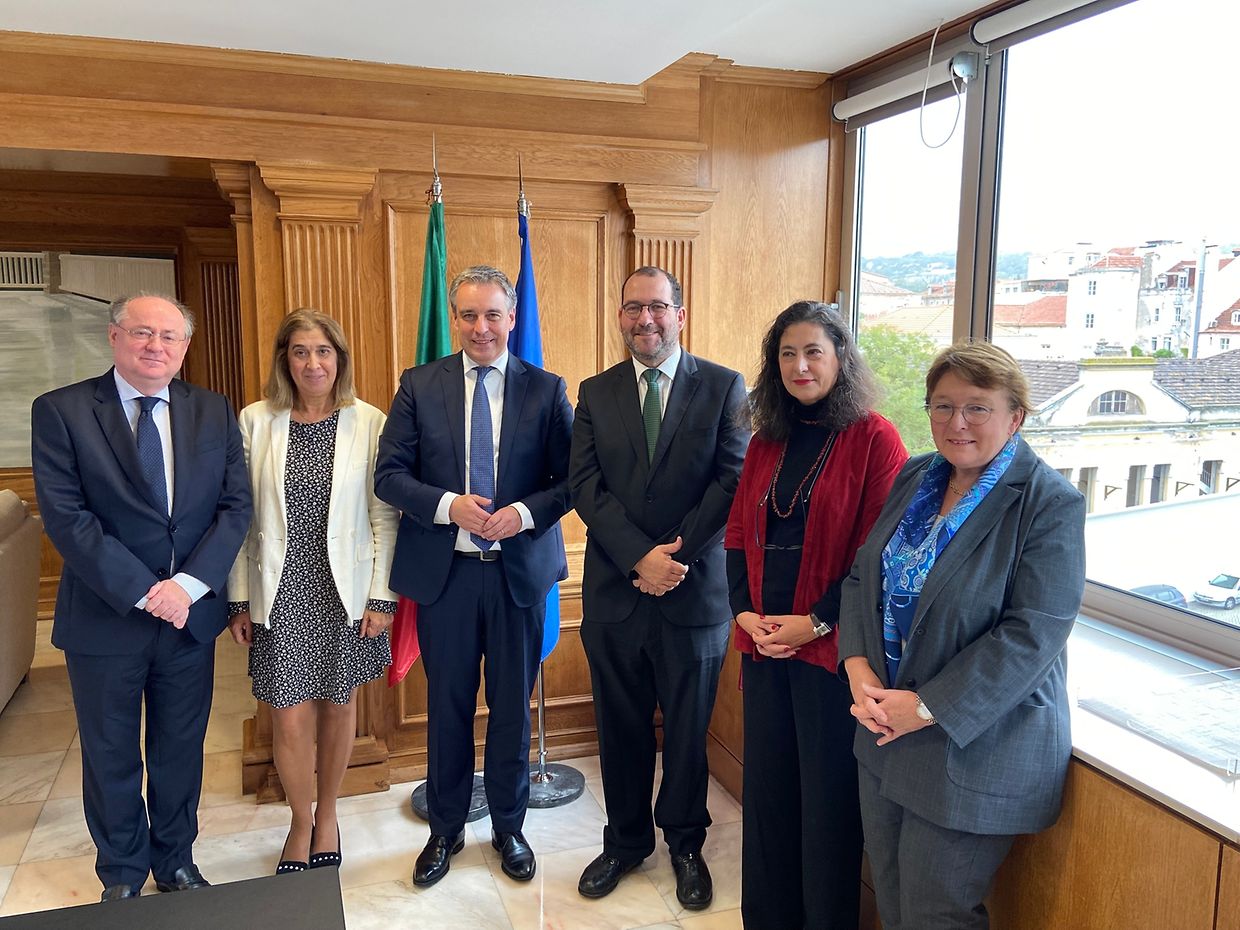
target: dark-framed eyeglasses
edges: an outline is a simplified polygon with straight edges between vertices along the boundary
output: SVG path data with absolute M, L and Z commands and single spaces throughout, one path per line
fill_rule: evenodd
M 925 410 L 932 421 L 938 424 L 947 424 L 952 421 L 957 411 L 961 413 L 966 423 L 970 425 L 979 426 L 985 424 L 993 414 L 993 409 L 980 404 L 969 404 L 958 406 L 945 403 L 925 404 Z
M 663 318 L 671 311 L 678 310 L 680 306 L 656 300 L 646 303 L 632 301 L 624 303 L 620 308 L 626 317 L 632 320 L 638 319 L 644 310 L 648 310 L 652 319 L 659 320 Z
M 125 333 L 132 339 L 138 342 L 149 342 L 155 338 L 165 346 L 172 346 L 187 341 L 188 337 L 171 331 L 158 332 L 148 327 L 127 328 L 113 322 L 115 327 Z

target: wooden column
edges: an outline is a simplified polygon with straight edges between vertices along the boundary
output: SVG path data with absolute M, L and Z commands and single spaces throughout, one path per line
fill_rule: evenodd
M 707 269 L 709 264 L 707 214 L 716 199 L 717 191 L 705 188 L 626 184 L 620 187 L 621 199 L 633 217 L 631 269 L 648 265 L 664 268 L 676 276 L 683 288 L 683 303 L 689 309 L 683 341 L 686 347 L 691 347 L 696 312 L 706 310 L 709 298 Z
M 252 217 L 251 172 L 253 166 L 240 162 L 213 162 L 211 166 L 214 178 L 223 195 L 232 204 L 233 212 L 231 219 L 235 234 L 238 290 L 238 314 L 237 321 L 239 345 L 249 346 L 250 350 L 237 359 L 241 380 L 240 406 L 258 399 L 261 391 L 260 368 L 261 351 L 255 350 L 259 345 L 257 323 L 258 316 L 255 287 L 254 234 Z

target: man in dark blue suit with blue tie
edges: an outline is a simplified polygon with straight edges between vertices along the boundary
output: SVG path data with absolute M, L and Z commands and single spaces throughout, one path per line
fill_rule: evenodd
M 114 301 L 108 330 L 115 366 L 104 375 L 43 394 L 32 407 L 32 454 L 36 491 L 46 532 L 64 559 L 51 642 L 65 652 L 82 745 L 84 810 L 98 852 L 96 866 L 105 901 L 135 896 L 152 872 L 160 891 L 186 890 L 207 885 L 193 860 L 206 728 L 212 696 L 215 639 L 227 624 L 224 584 L 250 523 L 251 499 L 240 434 L 230 404 L 224 396 L 173 379 L 184 358 L 194 323 L 188 310 L 170 297 L 142 296 Z M 147 801 L 143 802 L 140 727 L 145 696 Z
M 529 795 L 530 698 L 540 659 L 546 596 L 553 583 L 568 576 L 559 519 L 570 509 L 567 478 L 573 418 L 563 379 L 508 354 L 507 337 L 515 321 L 516 296 L 506 275 L 490 266 L 475 266 L 456 275 L 448 295 L 463 352 L 404 371 L 380 442 L 375 478 L 376 496 L 402 511 L 389 587 L 418 604 L 418 636 L 428 684 L 428 801 L 431 836 L 415 865 L 413 883 L 426 887 L 448 872 L 451 856 L 463 847 L 474 765 L 474 720 L 481 658 L 486 658 L 485 698 L 489 710 L 484 759 L 484 780 L 492 824 L 492 845 L 500 853 L 502 870 L 514 880 L 529 881 L 536 871 L 535 855 L 521 833 Z

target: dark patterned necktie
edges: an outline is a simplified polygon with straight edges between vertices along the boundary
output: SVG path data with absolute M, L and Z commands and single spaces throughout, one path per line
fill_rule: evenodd
M 137 423 L 136 438 L 138 455 L 142 473 L 151 491 L 153 503 L 161 513 L 167 514 L 169 510 L 165 470 L 165 462 L 161 439 L 158 429 L 153 419 L 153 408 L 162 401 L 160 397 L 138 397 L 141 408 Z
M 643 372 L 643 376 L 647 383 L 647 389 L 642 410 L 642 415 L 648 454 L 648 461 L 652 461 L 659 437 L 661 422 L 661 390 L 659 382 L 659 370 L 655 368 L 650 368 Z
M 485 378 L 494 369 L 490 366 L 480 366 L 476 368 L 477 382 L 474 389 L 471 413 L 471 419 L 469 476 L 471 493 L 492 500 L 492 504 L 487 509 L 493 512 L 495 488 L 493 428 L 489 399 L 485 385 Z M 494 545 L 493 541 L 472 533 L 469 539 L 483 551 L 487 551 Z

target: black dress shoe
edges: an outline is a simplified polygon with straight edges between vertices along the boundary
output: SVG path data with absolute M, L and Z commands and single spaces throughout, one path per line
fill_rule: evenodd
M 501 868 L 505 874 L 517 881 L 530 881 L 534 875 L 536 870 L 536 861 L 534 853 L 521 832 L 497 832 L 492 830 L 492 846 L 501 854 Z
M 624 875 L 638 866 L 641 860 L 625 864 L 616 858 L 604 853 L 595 858 L 584 870 L 579 881 L 578 890 L 581 895 L 588 898 L 601 898 L 611 893 Z
M 678 856 L 673 856 L 671 860 L 677 881 L 676 895 L 681 905 L 690 910 L 701 910 L 707 908 L 713 900 L 713 882 L 706 864 L 700 853 L 689 853 Z
M 192 864 L 176 870 L 170 882 L 156 881 L 156 887 L 161 892 L 168 892 L 179 891 L 209 887 L 210 883 L 203 877 L 197 866 Z
M 127 884 L 117 884 L 105 888 L 100 899 L 101 903 L 136 897 L 140 896 L 140 891 Z
M 461 851 L 465 842 L 465 833 L 462 831 L 454 837 L 432 834 L 425 847 L 416 860 L 413 876 L 413 883 L 420 886 L 429 886 L 441 879 L 449 870 L 451 856 Z

